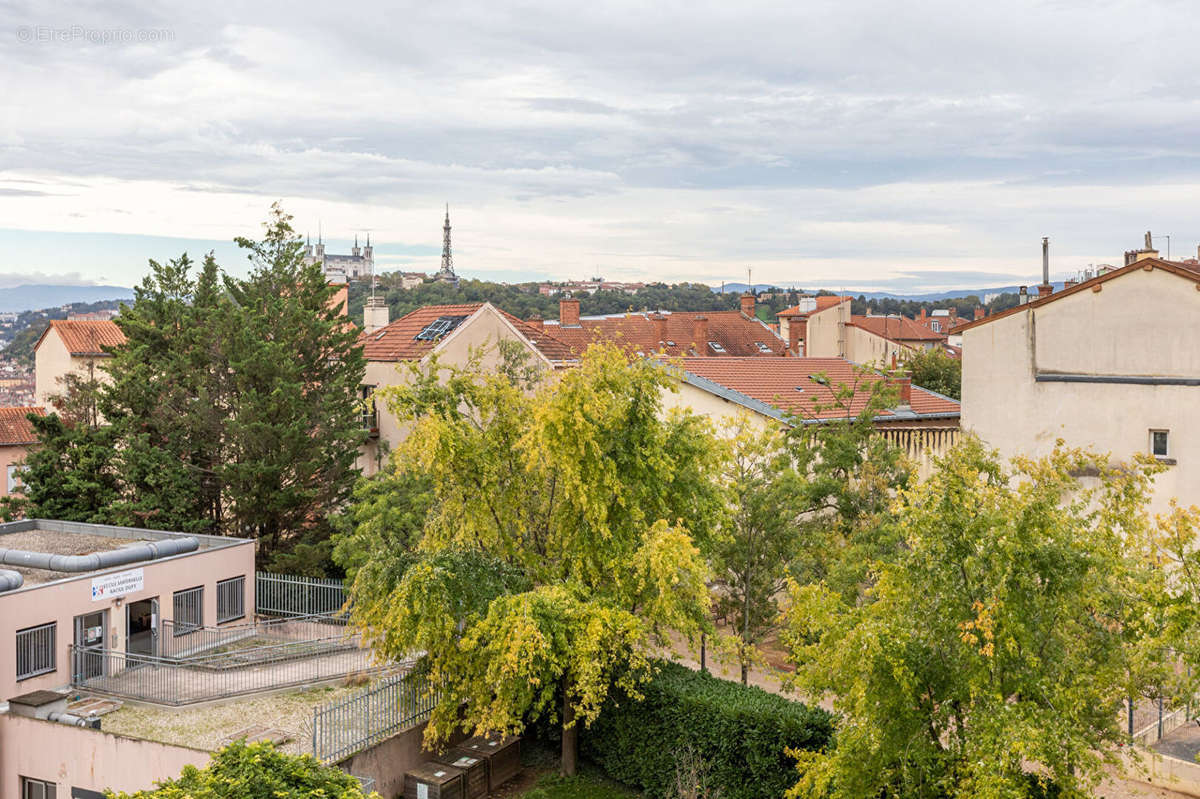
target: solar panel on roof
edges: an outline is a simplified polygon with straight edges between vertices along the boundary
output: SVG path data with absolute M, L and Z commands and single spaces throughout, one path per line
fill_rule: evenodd
M 457 328 L 467 317 L 466 315 L 459 315 L 455 316 L 443 316 L 439 317 L 433 322 L 424 327 L 414 338 L 414 340 L 429 341 L 434 341 Z

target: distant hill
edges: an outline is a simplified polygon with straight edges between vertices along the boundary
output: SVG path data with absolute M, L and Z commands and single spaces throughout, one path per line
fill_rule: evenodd
M 856 297 L 862 296 L 869 300 L 892 299 L 904 301 L 928 302 L 965 297 L 973 295 L 980 297 L 996 294 L 1017 293 L 1019 286 L 1014 285 L 1002 287 L 979 288 L 951 290 L 918 294 L 899 294 L 888 292 L 874 292 L 845 289 L 840 290 L 846 295 Z M 723 288 L 725 293 L 741 293 L 746 291 L 747 284 L 735 283 L 726 283 Z M 755 284 L 755 291 L 768 291 L 775 287 L 770 284 Z M 799 290 L 809 293 L 816 293 L 819 289 L 809 287 Z M 1053 282 L 1056 291 L 1062 290 L 1063 282 Z M 1030 283 L 1030 293 L 1036 294 L 1036 287 Z M 713 287 L 714 292 L 721 293 L 722 287 Z
M 80 285 L 20 285 L 22 286 L 0 288 L 0 312 L 20 312 L 30 310 L 50 308 L 68 304 L 81 303 L 91 303 L 109 300 L 131 299 L 134 294 L 132 288 L 114 286 Z

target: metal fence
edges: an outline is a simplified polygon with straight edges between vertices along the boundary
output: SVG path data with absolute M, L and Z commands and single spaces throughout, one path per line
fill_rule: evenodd
M 314 708 L 312 730 L 313 756 L 326 763 L 338 762 L 399 732 L 427 720 L 439 700 L 439 695 L 424 676 L 410 672 L 387 677 L 354 693 Z
M 214 654 L 175 659 L 133 654 L 112 650 L 71 646 L 72 686 L 117 697 L 168 705 L 183 705 L 284 688 L 313 684 L 354 674 L 380 670 L 370 652 L 344 643 L 346 639 L 339 637 L 340 646 L 329 641 L 297 641 L 245 648 Z
M 330 578 L 314 578 L 263 572 L 256 572 L 256 611 L 259 615 L 274 616 L 307 616 L 340 613 L 346 603 L 346 592 L 343 580 Z
M 169 659 L 187 658 L 205 654 L 214 654 L 221 650 L 236 646 L 244 650 L 297 641 L 322 642 L 328 647 L 339 647 L 349 644 L 347 621 L 343 616 L 320 615 L 309 617 L 294 617 L 260 620 L 242 624 L 229 624 L 216 627 L 198 627 L 172 620 L 162 620 L 155 655 L 160 658 Z

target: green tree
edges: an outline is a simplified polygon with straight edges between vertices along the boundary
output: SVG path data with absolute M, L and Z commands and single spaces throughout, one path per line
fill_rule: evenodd
M 751 418 L 742 414 L 726 431 L 730 438 L 731 454 L 725 474 L 730 506 L 722 534 L 713 545 L 714 586 L 718 613 L 731 618 L 743 684 L 747 683 L 757 643 L 778 625 L 780 597 L 790 565 L 801 547 L 800 517 L 803 511 L 803 480 L 795 469 L 788 450 L 785 431 L 778 427 L 759 428 Z
M 803 478 L 796 490 L 802 508 L 800 545 L 795 574 L 801 581 L 822 580 L 849 598 L 857 595 L 869 580 L 874 561 L 892 555 L 899 542 L 881 532 L 879 521 L 883 518 L 896 492 L 911 480 L 912 470 L 902 451 L 877 432 L 874 419 L 885 409 L 896 404 L 897 390 L 868 368 L 856 369 L 847 383 L 835 383 L 823 372 L 810 379 L 831 389 L 831 399 L 814 405 L 810 414 L 791 417 L 788 441 L 793 468 Z
M 918 350 L 904 359 L 904 368 L 910 372 L 913 385 L 932 390 L 955 399 L 961 399 L 961 383 L 962 365 L 961 360 L 949 356 L 941 349 Z
M 210 763 L 202 769 L 188 764 L 179 777 L 158 783 L 157 788 L 129 793 L 107 791 L 106 796 L 110 799 L 306 799 L 325 796 L 329 799 L 377 799 L 378 793 L 365 794 L 356 778 L 336 767 L 324 765 L 310 755 L 290 755 L 278 751 L 269 743 L 247 743 L 243 740 L 229 745 L 215 753 Z
M 1161 587 L 1162 573 L 1152 556 L 1152 529 L 1144 507 L 1153 466 L 1110 466 L 1087 452 L 1059 450 L 1040 460 L 1016 459 L 1011 473 L 970 436 L 942 460 L 931 479 L 900 491 L 890 525 L 903 545 L 875 566 L 875 579 L 864 595 L 850 601 L 821 583 L 791 585 L 786 639 L 797 666 L 796 683 L 811 696 L 831 695 L 842 717 L 834 750 L 800 755 L 801 778 L 790 797 L 1015 797 L 1036 795 L 1038 781 L 1025 772 L 1032 765 L 1067 797 L 1084 797 L 1109 765 L 1117 764 L 1116 746 L 1125 740 L 1116 721 L 1124 699 L 1158 678 L 1139 657 L 1145 643 L 1139 631 L 1154 608 L 1146 600 Z M 1094 485 L 1085 487 L 1073 474 L 1099 474 Z
M 326 283 L 320 264 L 304 264 L 302 243 L 290 226 L 290 217 L 275 203 L 262 241 L 235 239 L 246 250 L 253 269 L 244 281 L 226 276 L 223 283 L 236 310 L 221 333 L 228 361 L 230 414 L 224 429 L 226 453 L 221 476 L 233 534 L 259 539 L 259 560 L 266 565 L 278 551 L 300 540 L 329 537 L 329 512 L 347 500 L 357 475 L 355 460 L 364 437 L 358 393 L 365 365 L 356 330 L 330 301 L 338 289 Z
M 425 733 L 431 741 L 444 740 L 455 728 L 518 731 L 528 718 L 542 716 L 562 722 L 564 773 L 575 772 L 577 724 L 590 724 L 614 685 L 634 694 L 650 672 L 650 648 L 667 644 L 669 630 L 693 637 L 705 623 L 708 601 L 705 564 L 695 541 L 708 541 L 721 511 L 719 448 L 705 422 L 682 412 L 662 413 L 661 392 L 675 383 L 662 367 L 644 361 L 631 364 L 613 347 L 592 347 L 578 368 L 531 387 L 510 379 L 522 370 L 442 369 L 437 363 L 412 373 L 409 384 L 389 391 L 389 406 L 413 428 L 394 456 L 404 473 L 428 481 L 432 499 L 417 552 L 384 568 L 358 568 L 351 590 L 354 620 L 379 654 L 396 658 L 424 651 L 423 666 L 443 692 Z
M 122 498 L 112 508 L 112 518 L 121 524 L 204 533 L 221 533 L 225 521 L 221 471 L 224 464 L 225 428 L 230 412 L 228 397 L 229 368 L 220 334 L 234 311 L 219 289 L 219 269 L 211 254 L 206 257 L 198 277 L 191 276 L 191 260 L 186 256 L 163 264 L 150 260 L 150 273 L 135 290 L 135 298 L 115 320 L 125 336 L 125 344 L 114 349 L 107 368 L 113 382 L 101 392 L 103 412 L 120 443 L 117 458 L 123 484 Z

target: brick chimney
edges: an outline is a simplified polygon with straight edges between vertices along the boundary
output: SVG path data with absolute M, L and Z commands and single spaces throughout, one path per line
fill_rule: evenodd
M 986 309 L 982 307 L 979 307 L 974 310 L 974 319 L 977 320 L 982 319 L 986 317 L 987 313 Z
M 806 337 L 806 319 L 801 317 L 794 317 L 789 321 L 788 342 L 788 350 L 792 352 L 797 356 L 804 357 L 803 342 Z
M 702 315 L 694 318 L 693 323 L 693 344 L 697 355 L 707 355 L 708 330 L 708 318 Z
M 948 310 L 950 318 L 950 322 L 952 325 L 957 318 L 957 306 L 949 306 Z
M 559 301 L 560 311 L 560 325 L 563 327 L 580 327 L 580 300 L 572 298 L 564 298 Z
M 668 321 L 666 316 L 660 312 L 657 312 L 651 316 L 654 325 L 655 335 L 660 343 L 668 341 Z
M 899 389 L 899 407 L 904 408 L 911 407 L 911 376 L 904 371 L 896 369 L 889 372 L 886 381 L 888 385 Z
M 527 322 L 533 328 L 540 330 L 544 330 L 544 321 L 540 315 L 536 313 L 528 319 Z
M 740 309 L 742 314 L 752 319 L 755 317 L 755 312 L 756 300 L 753 294 L 748 292 L 740 296 Z
M 1049 296 L 1053 293 L 1054 289 L 1051 284 L 1045 284 L 1038 286 L 1038 294 L 1039 298 Z
M 920 312 L 919 321 L 924 323 L 927 317 L 926 308 L 922 307 Z

